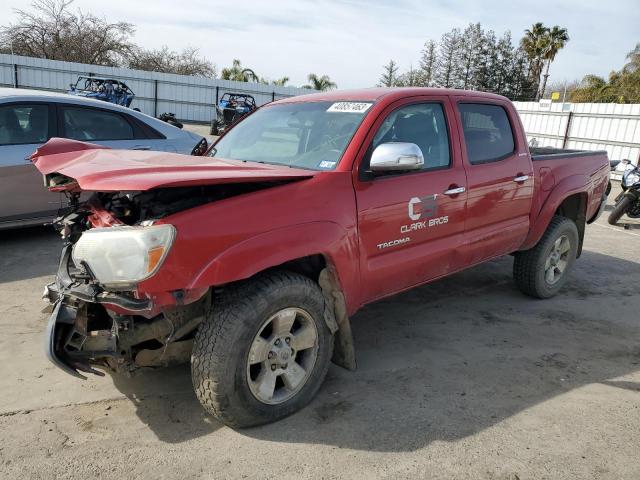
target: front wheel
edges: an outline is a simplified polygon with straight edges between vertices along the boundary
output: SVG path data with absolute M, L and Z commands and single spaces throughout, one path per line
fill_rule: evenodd
M 611 225 L 616 225 L 618 221 L 625 213 L 631 204 L 633 200 L 628 195 L 624 195 L 614 207 L 608 218 L 608 223 Z
M 575 223 L 570 219 L 559 216 L 554 216 L 544 234 L 536 246 L 529 250 L 515 253 L 513 272 L 515 283 L 522 292 L 528 295 L 539 298 L 548 298 L 553 296 L 562 288 L 575 261 L 577 254 L 579 242 L 579 234 Z
M 193 383 L 198 399 L 206 410 L 227 425 L 234 427 L 249 427 L 274 421 L 294 413 L 308 404 L 320 388 L 328 369 L 333 349 L 333 338 L 324 320 L 324 298 L 318 285 L 308 278 L 298 274 L 283 271 L 261 276 L 230 288 L 215 301 L 212 313 L 201 325 L 195 339 L 191 361 Z

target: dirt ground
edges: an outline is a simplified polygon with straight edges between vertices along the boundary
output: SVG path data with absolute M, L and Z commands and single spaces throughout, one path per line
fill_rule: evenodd
M 546 302 L 525 297 L 516 290 L 511 279 L 512 258 L 507 257 L 366 307 L 353 318 L 359 369 L 352 373 L 332 365 L 326 383 L 310 406 L 282 422 L 239 432 L 220 425 L 202 411 L 192 391 L 188 365 L 128 379 L 104 377 L 80 381 L 51 366 L 43 354 L 44 315 L 40 295 L 56 268 L 60 240 L 46 228 L 0 233 L 0 477 L 8 479 L 171 478 L 326 478 L 369 479 L 373 478 L 546 479 L 640 479 L 640 267 L 640 225 L 609 227 L 603 217 L 587 229 L 585 249 L 564 292 Z

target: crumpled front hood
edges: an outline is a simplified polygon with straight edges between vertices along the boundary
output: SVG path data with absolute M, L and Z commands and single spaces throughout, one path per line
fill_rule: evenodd
M 113 150 L 103 146 L 67 139 L 53 138 L 34 152 L 31 158 L 38 170 L 45 175 L 48 189 L 55 191 L 139 191 L 162 187 L 170 187 L 286 180 L 310 178 L 319 172 L 282 166 L 222 159 L 210 157 L 190 156 L 171 153 L 134 150 Z

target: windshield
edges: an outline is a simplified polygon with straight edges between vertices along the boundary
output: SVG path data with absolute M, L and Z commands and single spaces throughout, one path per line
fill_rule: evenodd
M 309 102 L 274 105 L 263 108 L 243 120 L 221 139 L 208 155 L 229 159 L 286 165 L 317 170 L 333 170 L 338 164 L 343 153 L 366 112 L 372 104 L 359 102 Z

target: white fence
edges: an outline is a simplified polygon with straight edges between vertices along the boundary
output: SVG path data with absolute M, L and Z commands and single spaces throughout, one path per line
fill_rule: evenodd
M 636 165 L 640 159 L 640 104 L 555 103 L 546 105 L 535 102 L 515 102 L 529 140 L 536 139 L 538 146 L 548 146 L 561 148 L 591 150 L 606 150 L 611 160 L 629 159 Z
M 36 89 L 55 91 L 68 91 L 70 83 L 75 83 L 79 75 L 103 76 L 125 81 L 134 92 L 136 96 L 132 106 L 150 115 L 156 116 L 164 112 L 173 112 L 180 120 L 199 122 L 209 122 L 213 117 L 215 103 L 226 92 L 247 93 L 253 95 L 258 105 L 282 98 L 315 92 L 313 90 L 215 79 L 91 65 L 19 56 L 0 54 L 0 86 Z

